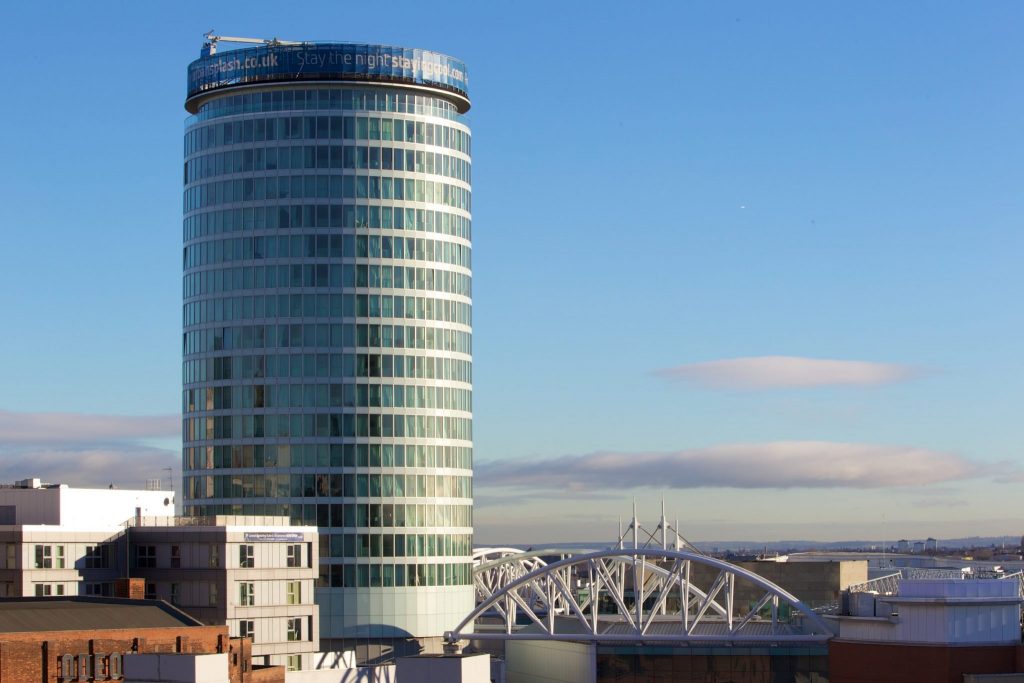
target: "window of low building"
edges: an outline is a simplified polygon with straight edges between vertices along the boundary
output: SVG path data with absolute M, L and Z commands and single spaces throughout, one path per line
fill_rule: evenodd
M 34 546 L 34 552 L 35 558 L 34 567 L 38 569 L 48 569 L 53 567 L 53 550 L 51 545 L 40 545 L 38 544 Z
M 208 560 L 208 568 L 220 568 L 220 546 L 215 544 L 209 545 Z
M 136 547 L 137 568 L 156 568 L 156 547 L 152 545 L 141 545 Z
M 218 587 L 216 583 L 210 583 L 208 586 L 208 606 L 214 607 L 218 606 L 219 600 L 219 594 Z
M 244 606 L 254 606 L 254 583 L 250 582 L 239 582 L 239 605 Z
M 289 618 L 287 621 L 287 641 L 297 641 L 302 640 L 302 618 Z
M 239 546 L 239 567 L 244 568 L 254 568 L 254 546 L 249 544 L 243 544 Z
M 254 620 L 239 620 L 239 637 L 248 637 L 255 643 L 255 635 Z
M 303 549 L 302 544 L 290 544 L 287 549 L 287 567 L 300 567 L 304 566 L 303 559 Z

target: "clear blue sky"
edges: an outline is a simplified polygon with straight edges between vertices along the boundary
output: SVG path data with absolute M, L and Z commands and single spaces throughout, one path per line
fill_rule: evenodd
M 31 475 L 29 461 L 69 482 L 115 479 L 120 458 L 178 466 L 173 435 L 133 423 L 94 430 L 40 413 L 165 417 L 180 411 L 181 160 L 185 71 L 210 27 L 229 35 L 390 43 L 446 51 L 469 64 L 474 137 L 475 407 L 478 541 L 604 538 L 636 496 L 643 516 L 653 519 L 660 497 L 693 539 L 884 538 L 1021 532 L 1022 293 L 1024 106 L 1019 75 L 1024 7 L 1017 2 L 853 3 L 269 3 L 17 3 L 6 9 L 3 124 L 1 289 L 5 333 L 0 338 L 0 479 Z M 60 468 L 68 459 L 91 463 L 79 470 Z M 802 476 L 825 462 L 832 474 Z

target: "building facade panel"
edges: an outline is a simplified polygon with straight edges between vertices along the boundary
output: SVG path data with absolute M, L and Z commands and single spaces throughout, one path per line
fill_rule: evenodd
M 189 525 L 173 524 L 161 525 L 155 520 L 141 520 L 141 526 L 129 530 L 135 560 L 132 575 L 145 579 L 147 597 L 165 600 L 207 623 L 226 623 L 232 637 L 248 637 L 252 643 L 252 655 L 256 663 L 304 669 L 312 668 L 314 653 L 320 650 L 319 633 L 319 611 L 314 601 L 314 584 L 318 574 L 318 545 L 316 528 L 289 526 L 287 518 L 251 518 L 227 516 L 192 520 Z
M 36 597 L 85 595 L 110 596 L 113 592 L 113 583 L 119 574 L 118 554 L 115 530 L 70 530 L 60 526 L 31 525 L 27 526 L 0 526 L 0 597 Z

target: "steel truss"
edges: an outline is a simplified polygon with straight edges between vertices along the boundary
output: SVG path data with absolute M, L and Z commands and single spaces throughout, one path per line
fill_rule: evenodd
M 904 577 L 901 571 L 896 572 L 888 575 L 878 577 L 858 584 L 852 584 L 847 589 L 849 593 L 875 593 L 882 596 L 891 596 L 898 595 L 899 589 L 899 581 Z
M 490 549 L 477 552 L 481 561 L 474 573 L 479 602 L 476 608 L 444 637 L 453 644 L 462 639 L 527 639 L 605 642 L 744 643 L 822 642 L 834 635 L 822 618 L 784 589 L 748 570 L 694 551 L 659 547 L 623 547 L 592 551 L 545 550 L 524 553 L 509 549 Z M 752 605 L 739 606 L 734 598 L 738 580 L 764 592 Z M 467 629 L 484 615 L 499 616 L 501 630 L 466 633 Z M 707 588 L 698 587 L 691 579 L 691 570 L 698 564 L 717 573 Z M 546 565 L 540 556 L 560 555 L 564 558 Z M 516 625 L 521 615 L 530 622 L 524 628 Z
M 477 604 L 485 600 L 503 587 L 528 574 L 548 564 L 536 553 L 526 552 L 513 548 L 476 548 L 473 555 L 474 569 L 473 575 Z M 550 556 L 562 553 L 555 551 L 544 551 L 544 556 Z

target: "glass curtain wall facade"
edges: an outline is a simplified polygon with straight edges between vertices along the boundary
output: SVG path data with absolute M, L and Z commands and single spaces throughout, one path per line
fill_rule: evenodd
M 295 523 L 318 526 L 320 567 L 316 592 L 324 650 L 353 639 L 438 637 L 472 609 L 472 443 L 471 138 L 463 116 L 469 105 L 463 90 L 430 78 L 441 71 L 373 73 L 345 71 L 345 54 L 372 54 L 375 46 L 308 44 L 295 49 L 272 46 L 207 55 L 191 65 L 184 152 L 183 470 L 184 514 L 288 515 Z M 242 74 L 230 69 L 308 59 L 313 52 L 339 55 L 337 74 L 325 69 L 301 82 L 294 72 Z

